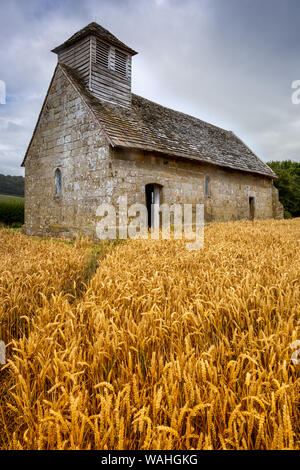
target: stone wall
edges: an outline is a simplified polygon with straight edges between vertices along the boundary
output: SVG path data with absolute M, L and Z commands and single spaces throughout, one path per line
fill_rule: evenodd
M 273 218 L 278 219 L 282 219 L 284 216 L 284 208 L 282 204 L 280 203 L 279 198 L 279 193 L 277 188 L 273 185 L 272 190 L 272 204 L 273 214 Z
M 145 185 L 149 183 L 162 185 L 162 203 L 188 203 L 192 204 L 201 203 L 205 204 L 205 221 L 224 221 L 244 219 L 248 219 L 250 215 L 249 206 L 249 197 L 255 197 L 255 218 L 263 219 L 272 218 L 277 191 L 271 179 L 263 176 L 248 174 L 232 170 L 226 170 L 216 166 L 202 164 L 197 162 L 168 158 L 161 156 L 142 152 L 116 150 L 111 151 L 112 159 L 112 186 L 111 201 L 115 203 L 119 194 L 127 194 L 129 204 L 136 202 L 145 203 Z M 205 197 L 205 177 L 209 177 L 210 195 Z M 279 211 L 281 204 L 276 206 Z
M 282 217 L 282 207 L 278 200 L 278 194 L 269 178 L 178 159 L 137 151 L 112 150 L 109 146 L 92 114 L 61 70 L 57 69 L 26 159 L 25 170 L 25 232 L 30 235 L 72 237 L 79 233 L 96 238 L 96 209 L 102 203 L 112 203 L 117 205 L 119 195 L 128 195 L 128 204 L 136 203 L 145 203 L 145 185 L 149 183 L 161 184 L 161 203 L 205 203 L 205 221 L 223 221 L 249 218 L 249 197 L 255 197 L 255 218 Z M 58 167 L 62 172 L 62 195 L 56 195 L 55 174 Z M 207 175 L 210 182 L 210 197 L 204 195 L 204 182 Z

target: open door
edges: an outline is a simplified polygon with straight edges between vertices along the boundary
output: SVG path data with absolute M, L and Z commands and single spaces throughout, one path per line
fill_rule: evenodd
M 159 210 L 161 195 L 161 186 L 156 184 L 148 184 L 145 186 L 146 198 L 146 203 L 148 214 L 148 228 L 152 228 L 155 229 L 159 228 Z

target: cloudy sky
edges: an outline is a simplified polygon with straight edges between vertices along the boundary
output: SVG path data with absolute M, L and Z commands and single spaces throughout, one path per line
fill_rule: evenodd
M 6 83 L 7 97 L 6 104 L 0 104 L 0 173 L 18 175 L 23 173 L 20 165 L 32 134 L 33 129 L 56 64 L 57 56 L 49 51 L 64 41 L 80 28 L 95 20 L 139 53 L 133 60 L 133 92 L 169 107 L 192 115 L 234 132 L 264 161 L 290 159 L 300 162 L 300 106 L 292 103 L 292 82 L 300 79 L 300 0 L 74 0 L 0 0 L 0 79 Z

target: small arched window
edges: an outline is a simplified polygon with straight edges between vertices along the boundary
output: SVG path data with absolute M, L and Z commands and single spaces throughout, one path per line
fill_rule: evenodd
M 55 181 L 56 191 L 56 195 L 61 195 L 62 191 L 62 176 L 61 171 L 60 169 L 56 169 L 55 174 Z
M 205 196 L 210 196 L 210 179 L 207 175 L 205 178 Z

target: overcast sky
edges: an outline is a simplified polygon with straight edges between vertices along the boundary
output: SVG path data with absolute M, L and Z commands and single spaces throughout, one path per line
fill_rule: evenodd
M 159 103 L 195 116 L 234 132 L 264 161 L 290 159 L 300 162 L 300 106 L 292 103 L 292 82 L 300 79 L 300 0 L 79 0 L 0 0 L 0 79 L 6 83 L 7 93 L 7 103 L 0 105 L 0 173 L 20 175 L 24 173 L 20 167 L 58 58 L 50 50 L 66 40 L 75 32 L 90 22 L 95 20 L 139 53 L 133 60 L 133 92 Z

